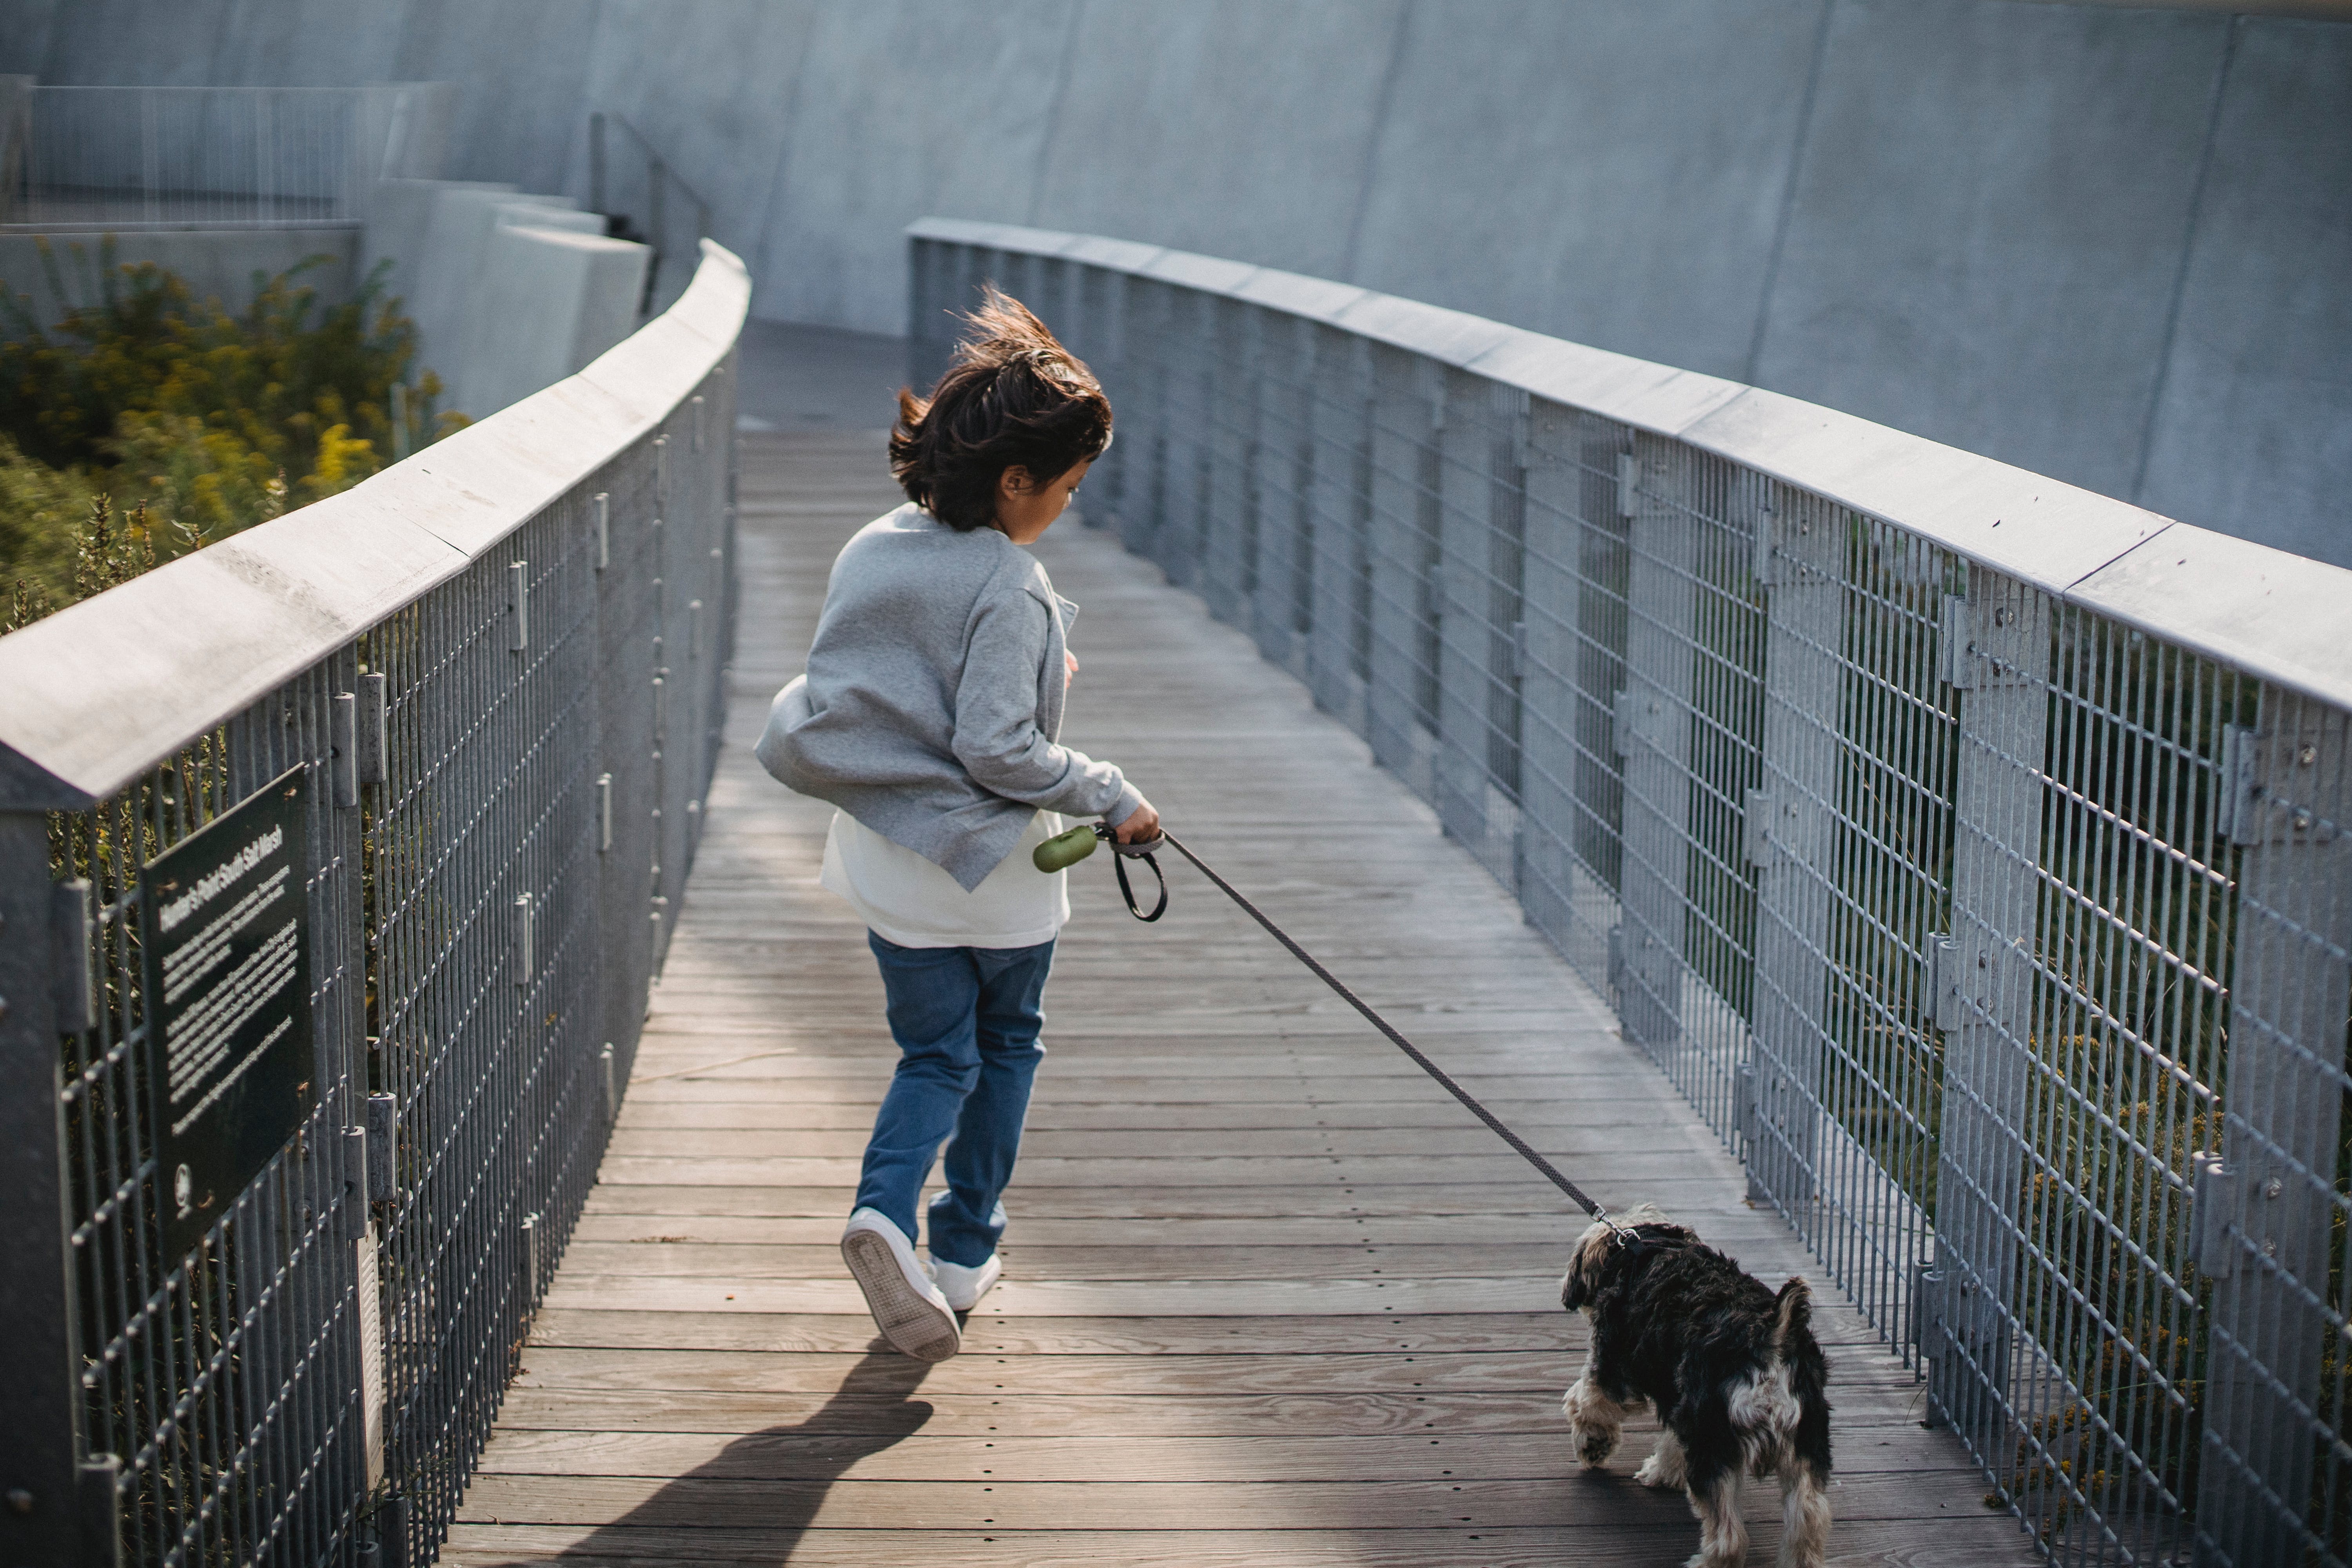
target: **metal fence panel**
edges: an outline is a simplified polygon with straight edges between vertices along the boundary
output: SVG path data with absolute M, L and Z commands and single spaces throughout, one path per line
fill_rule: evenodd
M 1749 1168 L 1752 1195 L 1777 1207 L 1927 1384 L 1930 1418 L 1951 1423 L 2044 1550 L 2065 1562 L 2352 1562 L 2352 1450 L 2343 1439 L 2352 1026 L 2352 660 L 2277 615 L 2342 616 L 2352 579 L 1817 408 L 1307 279 L 1099 239 L 928 219 L 913 231 L 918 322 L 990 279 L 1044 281 L 1027 258 L 1052 257 L 1066 336 L 1104 377 L 1119 416 L 1102 503 L 1091 511 L 1296 671 L 1493 871 Z

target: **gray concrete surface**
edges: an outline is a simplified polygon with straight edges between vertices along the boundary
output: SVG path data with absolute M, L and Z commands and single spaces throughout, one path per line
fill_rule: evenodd
M 904 338 L 817 326 L 752 321 L 747 323 L 741 338 L 737 392 L 739 425 L 751 431 L 871 430 L 886 426 L 896 415 L 896 395 L 908 378 L 908 344 Z
M 1777 282 L 1769 302 L 1753 382 L 2130 500 L 2229 21 L 2226 17 L 2045 5 L 1943 6 L 1887 3 L 1836 7 Z
M 271 277 L 310 261 L 299 280 L 314 289 L 322 305 L 348 300 L 360 279 L 361 232 L 357 225 L 299 228 L 131 230 L 113 236 L 112 260 L 118 266 L 152 262 L 185 279 L 197 300 L 216 299 L 231 312 L 247 310 L 254 300 L 256 274 Z M 57 322 L 69 305 L 91 305 L 100 298 L 100 262 L 108 236 L 102 231 L 0 231 L 0 281 L 45 328 Z M 63 295 L 54 287 L 38 254 L 43 242 L 50 247 Z
M 2352 26 L 2281 24 L 2246 31 L 2232 62 L 2153 423 L 2140 500 L 2151 508 L 2282 548 L 2352 566 Z M 2280 104 L 2302 106 L 2297 115 L 2281 114 Z
M 935 1 L 387 0 L 360 15 L 335 1 L 0 0 L 0 68 L 58 81 L 457 81 L 450 174 L 586 195 L 585 115 L 593 108 L 625 114 L 713 205 L 716 237 L 751 262 L 760 316 L 877 332 L 905 331 L 901 226 L 926 212 L 1111 235 L 1333 276 L 1656 361 L 1752 381 L 2236 532 L 2352 563 L 2347 269 L 2352 269 L 2352 25 L 2180 7 L 1973 0 L 1016 0 L 983 9 Z
M 649 251 L 645 246 L 573 228 L 501 221 L 489 234 L 469 295 L 473 311 L 457 359 L 460 374 L 445 405 L 479 416 L 504 408 L 584 367 L 635 330 Z

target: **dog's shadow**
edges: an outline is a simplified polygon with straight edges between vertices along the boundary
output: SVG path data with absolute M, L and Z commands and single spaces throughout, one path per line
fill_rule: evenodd
M 648 1557 L 693 1560 L 702 1552 L 693 1537 L 714 1527 L 730 1532 L 721 1556 L 733 1568 L 787 1563 L 822 1510 L 833 1483 L 861 1460 L 887 1449 L 920 1430 L 935 1414 L 931 1404 L 912 1397 L 934 1365 L 901 1355 L 877 1340 L 820 1407 L 803 1420 L 745 1435 L 692 1470 L 672 1479 L 629 1511 L 564 1547 L 560 1558 L 628 1562 Z

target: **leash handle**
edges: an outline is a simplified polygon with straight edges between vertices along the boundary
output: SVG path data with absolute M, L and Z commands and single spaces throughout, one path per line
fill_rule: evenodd
M 1117 880 L 1129 914 L 1144 923 L 1157 922 L 1166 911 L 1170 899 L 1166 880 L 1154 853 L 1166 839 L 1164 836 L 1131 844 L 1119 842 L 1109 826 L 1097 823 L 1093 828 L 1097 837 L 1114 851 L 1114 866 Z M 1127 865 L 1129 859 L 1140 859 L 1150 868 L 1158 885 L 1158 901 L 1150 914 L 1141 911 L 1129 881 Z
M 1172 834 L 1163 831 L 1160 840 L 1176 850 L 1298 960 L 1489 1129 L 1589 1215 L 1611 1226 L 1619 1245 L 1638 1244 L 1639 1238 L 1629 1228 L 1612 1220 L 1605 1210 L 1503 1122 L 1255 905 Z

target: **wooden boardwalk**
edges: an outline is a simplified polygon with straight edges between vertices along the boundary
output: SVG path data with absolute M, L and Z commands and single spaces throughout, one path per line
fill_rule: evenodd
M 1186 868 L 1171 868 L 1173 911 L 1156 928 L 1128 920 L 1103 864 L 1082 864 L 1048 1001 L 1048 1046 L 1013 1192 L 1004 1283 L 972 1319 L 961 1357 L 928 1367 L 881 1347 L 835 1249 L 870 1117 L 895 1059 L 861 926 L 814 881 L 829 809 L 774 785 L 749 754 L 771 693 L 800 667 L 831 557 L 848 532 L 895 501 L 874 435 L 747 437 L 741 489 L 745 579 L 735 702 L 699 862 L 614 1143 L 443 1560 L 455 1564 L 1670 1564 L 1696 1546 L 1684 1501 L 1631 1482 L 1654 1428 L 1637 1422 L 1606 1476 L 1579 1475 L 1558 1407 L 1583 1336 L 1557 1303 L 1557 1279 L 1580 1222 L 1547 1185 Z M 1038 546 L 1060 589 L 1083 605 L 1068 740 L 1124 764 L 1178 830 L 1605 1203 L 1657 1200 L 1772 1281 L 1808 1264 L 1777 1217 L 1745 1207 L 1740 1170 L 1434 817 L 1238 634 L 1072 518 Z M 1833 1289 L 1822 1289 L 1840 1460 L 1833 1561 L 1959 1568 L 2035 1561 L 1953 1440 L 1921 1430 L 1916 1390 Z M 1778 1542 L 1776 1493 L 1749 1489 L 1759 1563 Z

